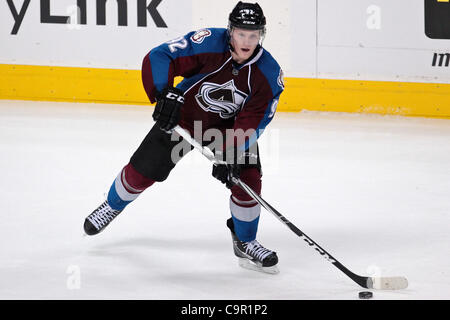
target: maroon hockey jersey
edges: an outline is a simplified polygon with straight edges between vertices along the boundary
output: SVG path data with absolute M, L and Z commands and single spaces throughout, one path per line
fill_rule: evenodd
M 144 87 L 151 102 L 155 102 L 157 93 L 168 86 L 173 86 L 174 76 L 181 76 L 185 78 L 176 86 L 184 92 L 185 102 L 181 112 L 180 126 L 186 129 L 193 135 L 195 121 L 197 129 L 201 127 L 202 135 L 207 129 L 216 128 L 223 132 L 227 129 L 242 130 L 247 133 L 245 141 L 229 140 L 225 143 L 227 148 L 230 144 L 240 144 L 236 146 L 242 151 L 247 150 L 258 138 L 274 116 L 279 99 L 284 87 L 282 70 L 270 53 L 258 45 L 253 55 L 248 61 L 240 65 L 233 61 L 229 47 L 229 40 L 227 30 L 222 28 L 209 28 L 190 33 L 186 35 L 163 44 L 151 50 L 144 59 L 142 69 L 142 78 Z

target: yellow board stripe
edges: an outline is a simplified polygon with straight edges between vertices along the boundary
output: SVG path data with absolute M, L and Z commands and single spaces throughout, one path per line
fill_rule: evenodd
M 410 116 L 438 117 L 445 118 L 450 117 L 450 84 L 421 83 L 399 82 L 371 81 L 315 79 L 286 78 L 287 97 L 283 97 L 283 111 L 290 111 L 306 110 L 323 111 L 353 112 L 387 114 Z
M 286 88 L 281 97 L 277 111 L 298 112 L 302 110 L 321 111 L 354 112 L 450 118 L 450 84 L 371 81 L 342 80 L 301 78 L 285 78 Z M 36 100 L 53 101 L 88 102 L 131 104 L 139 104 L 150 105 L 142 85 L 140 71 L 134 70 L 59 67 L 0 64 L 0 99 Z M 180 81 L 179 77 L 176 82 Z
M 141 83 L 140 71 L 132 70 L 63 67 L 34 66 L 22 65 L 5 65 L 0 64 L 0 99 L 40 100 L 49 101 L 87 102 L 114 103 L 145 104 L 150 104 Z

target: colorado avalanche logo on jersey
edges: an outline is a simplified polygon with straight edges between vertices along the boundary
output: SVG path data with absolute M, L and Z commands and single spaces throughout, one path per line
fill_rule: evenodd
M 236 115 L 241 108 L 248 95 L 236 88 L 233 79 L 223 84 L 219 84 L 206 82 L 202 84 L 197 95 L 195 97 L 200 107 L 207 112 L 211 112 L 218 113 L 222 119 L 229 119 Z

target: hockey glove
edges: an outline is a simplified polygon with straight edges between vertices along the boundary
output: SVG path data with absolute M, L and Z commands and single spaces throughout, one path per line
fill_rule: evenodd
M 154 112 L 153 113 L 153 118 L 158 126 L 160 128 L 165 131 L 168 131 L 174 128 L 178 123 L 180 119 L 181 113 L 181 108 L 184 102 L 183 92 L 177 88 L 171 87 L 167 87 L 160 92 L 157 96 L 157 100 Z
M 231 189 L 235 184 L 232 180 L 233 176 L 235 178 L 239 178 L 240 170 L 240 165 L 236 164 L 214 164 L 213 166 L 212 173 L 213 177 L 214 177 L 226 185 L 227 188 Z
M 235 184 L 232 180 L 232 178 L 239 178 L 241 167 L 237 161 L 238 157 L 237 151 L 236 149 L 232 149 L 227 152 L 216 151 L 215 154 L 216 159 L 223 162 L 225 161 L 227 163 L 219 164 L 214 164 L 213 166 L 212 173 L 213 177 L 214 177 L 226 185 L 227 188 L 231 189 Z

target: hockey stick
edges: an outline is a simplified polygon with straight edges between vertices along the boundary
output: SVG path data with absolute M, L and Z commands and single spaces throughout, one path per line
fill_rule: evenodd
M 242 189 L 263 207 L 272 214 L 298 236 L 305 241 L 308 245 L 312 247 L 323 256 L 326 260 L 330 262 L 349 277 L 355 282 L 362 287 L 370 289 L 377 289 L 388 290 L 405 289 L 408 285 L 408 280 L 404 277 L 369 277 L 357 275 L 344 266 L 335 258 L 298 228 L 262 198 L 247 185 L 238 178 L 233 178 L 233 182 L 239 186 Z M 203 146 L 189 135 L 190 134 L 182 128 L 177 125 L 174 130 L 194 147 L 198 150 L 213 163 L 218 164 L 222 163 L 215 158 L 213 152 L 208 148 Z

